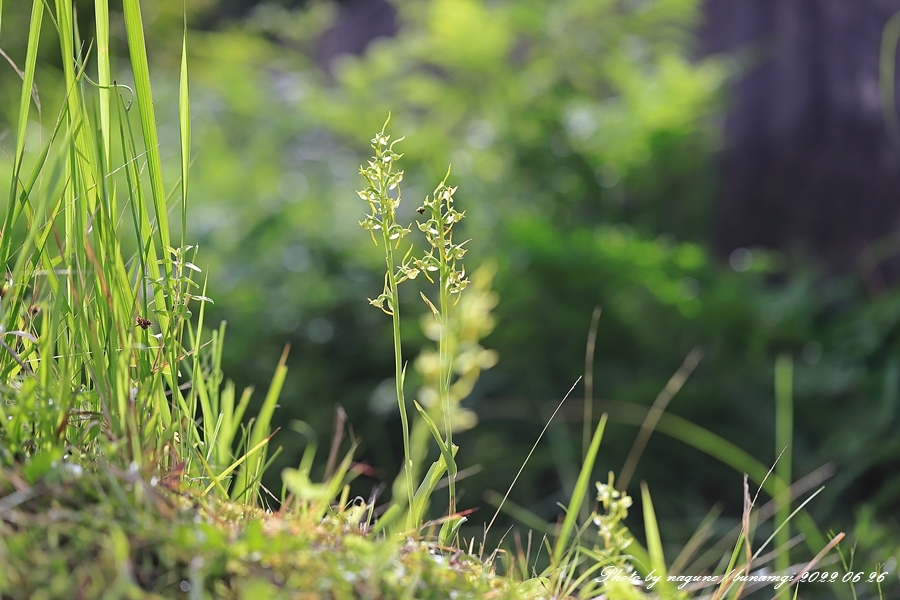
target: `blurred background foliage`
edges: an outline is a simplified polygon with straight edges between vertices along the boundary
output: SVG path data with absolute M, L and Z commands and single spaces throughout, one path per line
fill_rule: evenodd
M 266 387 L 285 344 L 291 344 L 290 369 L 276 418 L 283 427 L 273 443 L 285 447 L 265 482 L 277 493 L 281 468 L 296 465 L 307 442 L 288 425 L 297 418 L 310 423 L 324 445 L 330 437 L 338 403 L 361 444 L 356 458 L 373 466 L 372 476 L 357 480 L 360 495 L 393 478 L 402 459 L 397 409 L 392 399 L 390 321 L 365 301 L 381 291 L 383 262 L 357 223 L 363 214 L 358 167 L 369 153 L 368 141 L 391 111 L 390 133 L 403 136 L 406 218 L 451 166 L 458 206 L 467 212 L 461 235 L 470 238 L 467 267 L 495 263 L 496 328 L 481 344 L 498 352 L 499 364 L 484 373 L 465 403 L 480 424 L 458 436 L 460 468 L 478 466 L 460 485 L 462 508 L 484 506 L 483 492 L 508 486 L 560 397 L 584 371 L 586 339 L 593 308 L 602 305 L 594 364 L 594 416 L 613 411 L 597 471 L 620 470 L 637 431 L 630 405 L 649 406 L 692 348 L 703 349 L 704 358 L 669 410 L 714 432 L 770 465 L 775 459 L 773 362 L 780 351 L 796 357 L 794 474 L 802 476 L 830 461 L 838 471 L 810 509 L 822 528 L 852 527 L 856 513 L 876 556 L 892 544 L 881 528 L 895 528 L 900 497 L 900 351 L 900 295 L 891 290 L 870 297 L 855 275 L 829 273 L 813 261 L 754 248 L 718 258 L 710 250 L 722 118 L 734 62 L 724 55 L 698 59 L 693 34 L 702 19 L 697 0 L 398 0 L 380 22 L 391 34 L 341 53 L 350 2 L 223 2 L 188 0 L 189 43 L 194 159 L 190 193 L 189 240 L 201 246 L 197 261 L 209 276 L 210 322 L 228 321 L 224 371 L 239 384 Z M 713 504 L 722 503 L 730 519 L 740 515 L 741 473 L 657 432 L 651 440 L 633 481 L 648 480 L 670 542 L 681 544 Z M 557 518 L 581 462 L 581 385 L 513 490 L 511 499 L 551 522 Z M 177 161 L 177 81 L 183 9 L 180 2 L 144 2 L 164 160 Z M 1 45 L 14 61 L 24 54 L 25 9 L 5 6 Z M 418 325 L 424 306 L 408 289 L 404 335 L 410 360 L 429 343 Z M 45 64 L 38 80 L 41 94 L 53 94 L 54 64 Z M 92 2 L 78 1 L 83 33 L 92 30 Z M 3 66 L 0 95 L 15 94 L 13 70 Z M 9 129 L 14 115 L 1 115 L 0 132 Z M 422 383 L 410 372 L 410 391 Z

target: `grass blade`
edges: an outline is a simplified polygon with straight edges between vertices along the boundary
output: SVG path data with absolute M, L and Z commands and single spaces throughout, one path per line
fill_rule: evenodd
M 26 131 L 32 97 L 32 92 L 39 41 L 44 8 L 41 0 L 34 0 L 31 17 L 25 67 L 23 74 L 23 86 L 20 97 L 19 119 L 17 127 L 17 134 L 16 147 L 12 173 L 7 211 L 3 232 L 10 232 L 18 216 L 20 207 L 16 201 L 19 177 L 26 139 Z M 2 235 L 0 239 L 0 264 L 8 265 L 11 251 L 12 235 Z M 22 194 L 22 203 L 27 202 L 27 195 Z
M 100 126 L 102 145 L 101 159 L 103 171 L 108 173 L 110 162 L 110 133 L 111 129 L 110 116 L 111 74 L 109 45 L 109 13 L 107 0 L 95 0 L 96 44 L 98 76 L 98 86 Z
M 776 429 L 776 453 L 782 455 L 775 468 L 777 492 L 774 499 L 777 507 L 774 524 L 776 528 L 775 539 L 775 547 L 784 549 L 775 558 L 775 569 L 779 572 L 787 572 L 791 565 L 789 548 L 790 532 L 789 522 L 791 509 L 791 495 L 789 491 L 789 485 L 792 479 L 792 451 L 793 405 L 792 391 L 793 383 L 793 362 L 790 355 L 783 354 L 777 357 L 775 373 Z M 778 590 L 778 599 L 788 598 L 789 590 L 786 586 Z
M 236 460 L 231 465 L 215 475 L 211 475 L 212 483 L 203 491 L 203 495 L 208 494 L 215 486 L 220 485 L 223 480 L 232 472 L 243 463 L 252 457 L 256 458 L 255 454 L 268 444 L 272 436 L 270 435 L 260 441 L 247 452 Z
M 643 514 L 648 555 L 649 555 L 650 565 L 657 575 L 661 575 L 665 576 L 666 570 L 666 566 L 659 529 L 648 486 L 642 482 L 641 487 Z
M 248 442 L 248 447 L 255 447 L 263 440 L 269 437 L 272 416 L 287 373 L 286 362 L 290 347 L 286 345 L 261 408 L 256 419 L 253 424 Z M 246 494 L 247 502 L 254 502 L 258 494 L 259 486 L 258 480 L 265 457 L 261 454 L 247 461 L 237 477 L 232 493 L 232 500 Z
M 166 195 L 163 185 L 162 170 L 155 114 L 153 103 L 142 17 L 138 0 L 123 0 L 123 5 L 129 51 L 134 79 L 136 100 L 138 107 L 148 163 L 148 168 L 160 247 L 164 249 L 170 246 L 168 223 L 166 215 L 165 199 Z
M 669 403 L 680 390 L 698 365 L 704 353 L 698 348 L 694 348 L 686 357 L 681 365 L 657 396 L 644 421 L 620 473 L 617 489 L 626 490 L 640 458 L 652 434 Z
M 581 506 L 585 499 L 592 474 L 593 467 L 600 445 L 608 418 L 605 413 L 599 421 L 583 463 L 566 512 L 566 516 L 560 529 L 559 534 L 556 540 L 552 556 L 552 564 L 558 564 L 568 544 L 569 539 L 574 531 L 578 514 Z
M 773 497 L 778 493 L 774 483 L 779 477 L 767 477 L 769 470 L 744 450 L 715 434 L 685 419 L 666 412 L 660 418 L 656 430 L 703 452 L 729 466 L 739 473 L 747 473 L 752 481 Z M 641 426 L 647 414 L 640 407 L 630 404 L 609 402 L 608 406 L 610 414 L 619 422 Z M 827 543 L 816 525 L 808 514 L 802 513 L 796 516 L 797 527 L 804 534 L 808 548 L 816 551 Z
M 525 459 L 523 463 L 500 502 L 491 520 L 485 530 L 482 545 L 486 543 L 487 535 L 496 519 L 500 513 L 505 502 L 522 472 L 553 420 L 581 379 L 579 377 L 560 402 L 548 420 Z
M 181 147 L 181 167 L 182 171 L 181 182 L 182 200 L 181 207 L 182 247 L 187 243 L 187 208 L 188 174 L 190 161 L 191 131 L 190 109 L 188 79 L 187 46 L 187 19 L 185 13 L 180 77 L 179 100 L 180 139 Z

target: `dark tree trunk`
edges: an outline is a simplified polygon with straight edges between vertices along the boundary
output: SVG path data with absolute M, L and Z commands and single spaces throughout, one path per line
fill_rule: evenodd
M 316 61 L 329 72 L 334 58 L 343 54 L 361 55 L 372 41 L 380 37 L 393 37 L 397 32 L 396 9 L 386 0 L 340 0 L 338 18 L 333 27 L 323 33 L 317 44 Z
M 707 0 L 701 38 L 705 54 L 730 53 L 745 67 L 732 88 L 722 158 L 722 180 L 716 212 L 715 246 L 726 257 L 734 248 L 758 245 L 784 250 L 800 246 L 838 269 L 857 268 L 872 254 L 872 244 L 900 231 L 900 154 L 887 129 L 879 95 L 879 60 L 883 27 L 900 8 L 900 0 Z M 876 286 L 880 277 L 895 281 L 900 275 L 900 259 L 879 257 L 880 267 L 874 271 L 864 268 L 866 278 Z

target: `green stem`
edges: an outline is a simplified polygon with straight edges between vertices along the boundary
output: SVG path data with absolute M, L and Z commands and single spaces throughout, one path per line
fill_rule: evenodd
M 400 329 L 398 286 L 394 266 L 392 240 L 389 239 L 390 220 L 386 218 L 382 228 L 383 242 L 385 244 L 388 282 L 390 295 L 390 308 L 392 317 L 394 348 L 396 391 L 402 426 L 404 453 L 404 470 L 406 482 L 408 506 L 412 509 L 414 488 L 413 489 L 412 463 L 410 455 L 410 432 L 403 388 L 403 368 Z M 410 527 L 419 525 L 416 523 L 407 523 Z
M 440 297 L 441 332 L 439 342 L 439 358 L 440 364 L 439 391 L 446 435 L 446 445 L 450 449 L 451 457 L 453 451 L 451 410 L 450 401 L 450 385 L 452 373 L 452 366 L 449 346 L 450 342 L 449 319 L 450 303 L 449 278 L 452 268 L 448 263 L 446 252 L 445 236 L 443 228 L 440 234 L 440 256 L 441 262 Z M 454 460 L 447 465 L 449 486 L 449 514 L 453 515 L 456 511 L 455 500 L 455 480 L 457 473 L 457 468 Z

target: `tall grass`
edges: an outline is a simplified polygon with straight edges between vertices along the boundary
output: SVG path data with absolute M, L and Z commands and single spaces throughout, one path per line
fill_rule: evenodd
M 237 401 L 233 384 L 222 385 L 220 366 L 224 326 L 204 341 L 205 288 L 195 280 L 202 270 L 194 264 L 198 249 L 188 244 L 186 221 L 190 132 L 186 34 L 183 42 L 179 101 L 181 169 L 175 177 L 165 177 L 162 166 L 139 0 L 124 0 L 123 7 L 133 88 L 116 83 L 110 68 L 109 10 L 105 0 L 95 1 L 95 34 L 83 40 L 77 27 L 71 1 L 33 1 L 17 120 L 0 241 L 0 259 L 5 275 L 0 300 L 0 379 L 5 400 L 0 405 L 0 443 L 4 462 L 30 463 L 36 475 L 53 461 L 78 453 L 82 461 L 120 461 L 172 477 L 208 482 L 207 493 L 256 501 L 272 413 L 284 373 L 283 361 L 254 426 L 242 432 L 241 421 L 250 399 L 249 390 Z M 43 34 L 53 30 L 61 58 L 63 78 L 60 88 L 40 95 L 35 85 Z M 169 215 L 173 210 L 181 215 L 181 242 L 172 244 Z M 35 136 L 35 122 L 49 132 L 45 140 Z M 59 97 L 55 112 L 48 111 L 46 99 Z

